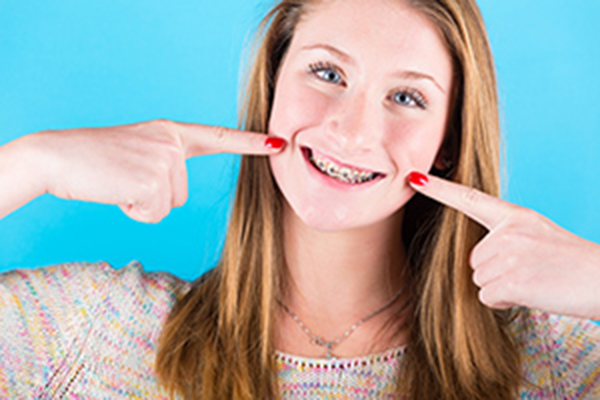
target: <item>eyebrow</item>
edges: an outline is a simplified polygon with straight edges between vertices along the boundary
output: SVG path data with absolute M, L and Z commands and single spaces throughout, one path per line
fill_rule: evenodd
M 431 76 L 421 72 L 408 70 L 398 71 L 392 75 L 403 79 L 422 80 L 428 80 L 432 82 L 437 88 L 445 94 L 446 92 L 436 80 Z M 301 48 L 301 50 L 310 50 L 319 48 L 327 51 L 343 61 L 350 64 L 354 65 L 356 64 L 354 60 L 351 56 L 344 52 L 330 45 L 326 44 L 316 44 L 312 45 L 308 45 Z

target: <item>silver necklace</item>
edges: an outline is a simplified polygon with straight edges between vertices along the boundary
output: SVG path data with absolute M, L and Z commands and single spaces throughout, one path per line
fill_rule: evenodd
M 327 347 L 327 353 L 325 357 L 327 359 L 337 359 L 332 353 L 333 346 L 338 344 L 341 341 L 347 337 L 364 322 L 380 313 L 392 304 L 400 295 L 406 287 L 406 282 L 403 287 L 396 293 L 392 299 L 381 308 L 356 323 L 342 335 L 333 341 L 326 341 L 322 338 L 315 335 L 303 324 L 293 311 L 291 311 L 278 297 L 277 300 L 279 303 L 292 317 L 309 336 L 312 343 L 318 346 L 322 346 Z

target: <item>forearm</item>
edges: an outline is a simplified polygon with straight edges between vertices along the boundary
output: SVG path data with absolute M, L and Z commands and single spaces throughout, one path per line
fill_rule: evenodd
M 21 207 L 37 197 L 45 193 L 46 189 L 38 165 L 37 151 L 32 145 L 33 140 L 31 134 L 8 143 L 0 147 L 0 219 Z

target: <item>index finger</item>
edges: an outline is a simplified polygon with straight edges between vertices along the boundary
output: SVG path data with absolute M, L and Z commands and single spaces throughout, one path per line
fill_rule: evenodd
M 483 192 L 471 187 L 466 186 L 430 175 L 426 175 L 416 172 L 412 172 L 409 176 L 409 181 L 412 187 L 419 192 L 441 203 L 449 206 L 463 213 L 485 227 L 489 230 L 493 230 L 514 211 L 518 206 Z
M 186 159 L 197 156 L 204 155 L 222 153 L 230 153 L 256 155 L 271 155 L 279 152 L 285 144 L 285 140 L 262 133 L 238 130 L 221 126 L 212 126 L 197 124 L 179 122 L 175 122 L 175 130 L 181 139 L 182 145 L 184 149 Z M 270 139 L 270 145 L 266 139 Z

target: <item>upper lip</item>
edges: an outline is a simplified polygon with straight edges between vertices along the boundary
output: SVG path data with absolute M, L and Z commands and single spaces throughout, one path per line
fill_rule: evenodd
M 345 167 L 351 169 L 357 170 L 362 172 L 378 174 L 379 175 L 385 176 L 385 174 L 377 171 L 372 168 L 360 166 L 356 166 L 348 163 L 343 162 L 337 157 L 332 156 L 317 149 L 312 148 L 304 146 L 302 149 L 306 149 L 314 154 L 320 155 L 323 158 L 329 159 L 341 167 Z

